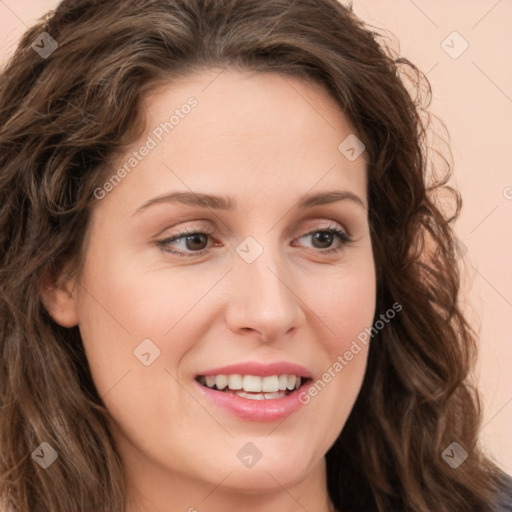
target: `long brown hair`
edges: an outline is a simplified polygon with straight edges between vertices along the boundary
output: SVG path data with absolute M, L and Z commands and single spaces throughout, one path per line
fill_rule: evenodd
M 337 0 L 66 0 L 28 30 L 0 77 L 0 493 L 5 509 L 17 512 L 124 511 L 123 467 L 108 427 L 108 413 L 92 381 L 77 327 L 66 329 L 53 322 L 40 301 L 40 290 L 49 276 L 57 276 L 69 262 L 69 274 L 79 274 L 95 190 L 112 174 L 113 161 L 144 130 L 143 98 L 152 88 L 205 68 L 226 67 L 278 73 L 320 82 L 339 104 L 367 149 L 369 219 L 378 280 L 376 318 L 397 301 L 404 309 L 372 338 L 365 380 L 348 422 L 327 455 L 328 488 L 332 501 L 339 510 L 370 511 L 454 512 L 492 509 L 499 469 L 478 450 L 477 435 L 481 416 L 478 394 L 468 379 L 476 356 L 476 337 L 459 307 L 458 252 L 452 226 L 462 205 L 458 192 L 447 188 L 450 166 L 444 156 L 445 173 L 436 162 L 428 175 L 427 134 L 431 88 L 425 75 L 386 45 L 377 30 L 367 26 Z M 59 455 L 58 463 L 43 471 L 30 455 L 41 442 L 48 442 Z M 454 441 L 470 454 L 456 470 L 446 463 L 440 454 Z M 46 31 L 59 45 L 50 55 L 41 56 L 31 45 Z M 450 191 L 456 206 L 451 215 L 443 211 L 435 197 L 441 189 Z

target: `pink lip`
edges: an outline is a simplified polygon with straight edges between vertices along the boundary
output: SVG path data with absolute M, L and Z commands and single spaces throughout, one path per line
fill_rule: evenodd
M 200 392 L 216 405 L 242 419 L 250 421 L 267 422 L 281 420 L 300 409 L 303 403 L 298 400 L 299 392 L 303 392 L 309 385 L 305 385 L 282 398 L 257 400 L 248 399 L 206 387 L 195 380 L 193 382 Z M 305 379 L 311 378 L 311 373 L 304 367 L 294 363 L 280 362 L 265 364 L 254 362 L 247 362 L 200 371 L 197 376 L 226 375 L 231 375 L 235 374 L 261 376 L 284 375 L 295 375 Z
M 302 366 L 293 363 L 285 362 L 278 362 L 267 364 L 263 364 L 255 362 L 247 362 L 245 363 L 235 364 L 206 370 L 198 373 L 198 375 L 206 376 L 217 375 L 231 375 L 235 374 L 261 376 L 282 375 L 295 375 L 304 378 L 310 378 L 311 374 L 307 369 Z
M 198 387 L 198 391 L 208 398 L 216 405 L 232 414 L 244 420 L 260 422 L 266 422 L 279 421 L 284 419 L 291 414 L 299 410 L 304 404 L 299 401 L 299 392 L 302 393 L 312 384 L 302 386 L 283 398 L 273 399 L 253 400 L 211 389 L 202 385 L 194 379 L 193 384 Z M 287 372 L 292 374 L 295 372 Z

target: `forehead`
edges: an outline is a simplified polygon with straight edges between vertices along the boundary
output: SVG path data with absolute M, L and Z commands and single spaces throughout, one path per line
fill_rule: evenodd
M 318 129 L 324 137 L 327 131 L 353 133 L 350 123 L 335 100 L 324 87 L 313 81 L 278 73 L 248 71 L 207 69 L 170 84 L 163 84 L 151 92 L 145 99 L 145 109 L 149 119 L 150 126 L 157 126 L 163 115 L 166 119 L 191 96 L 197 99 L 198 105 L 193 112 L 194 132 L 200 130 L 202 135 L 207 135 L 208 128 L 214 123 L 216 136 L 254 136 L 272 138 L 277 135 L 289 138 L 306 136 L 309 141 L 318 138 Z M 173 136 L 183 129 L 176 126 Z
M 364 197 L 366 193 L 366 166 L 363 156 L 353 161 L 347 158 L 340 150 L 340 144 L 348 137 L 354 135 L 349 122 L 339 106 L 323 87 L 318 84 L 282 74 L 211 69 L 196 73 L 184 79 L 161 85 L 145 98 L 146 133 L 126 151 L 124 162 L 148 142 L 151 147 L 122 184 L 125 191 L 140 196 L 177 189 L 217 194 L 224 193 L 236 196 L 241 190 L 247 195 L 258 190 L 265 193 L 267 199 L 277 201 L 289 192 L 298 195 L 316 187 L 325 188 L 340 185 Z

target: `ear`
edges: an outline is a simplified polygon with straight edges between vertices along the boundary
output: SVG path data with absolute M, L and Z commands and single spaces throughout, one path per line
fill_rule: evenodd
M 78 323 L 78 317 L 76 303 L 76 297 L 75 280 L 71 278 L 60 275 L 57 279 L 47 278 L 44 280 L 40 294 L 41 300 L 45 308 L 56 323 L 64 327 L 75 327 Z

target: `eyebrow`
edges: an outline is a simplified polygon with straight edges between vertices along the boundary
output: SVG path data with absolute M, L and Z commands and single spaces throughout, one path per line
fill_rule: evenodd
M 190 192 L 171 192 L 173 193 L 164 194 L 151 199 L 135 210 L 134 215 L 154 205 L 164 203 L 172 203 L 174 202 L 192 206 L 217 210 L 232 211 L 237 208 L 237 201 L 232 197 Z M 303 196 L 297 203 L 297 209 L 304 209 L 324 205 L 343 200 L 349 200 L 367 209 L 361 198 L 352 192 L 344 190 L 332 190 Z

